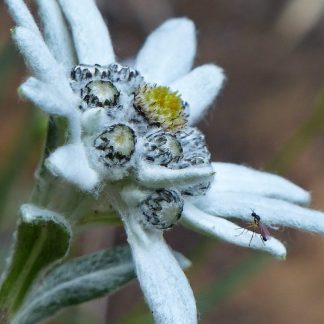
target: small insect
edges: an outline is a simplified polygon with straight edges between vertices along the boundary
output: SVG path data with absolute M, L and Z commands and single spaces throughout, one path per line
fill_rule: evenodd
M 257 214 L 256 214 L 254 210 L 251 209 L 251 215 L 253 218 L 253 222 L 250 222 L 246 228 L 244 228 L 242 233 L 241 234 L 246 230 L 250 230 L 253 232 L 250 240 L 249 245 L 250 246 L 254 236 L 259 233 L 260 235 L 260 237 L 263 243 L 271 239 L 271 235 L 266 225 L 261 222 L 261 217 Z
M 260 236 L 263 242 L 264 242 L 268 241 L 271 237 L 270 233 L 266 225 L 261 222 L 261 218 L 260 216 L 256 214 L 254 210 L 252 210 L 251 216 L 253 217 L 253 221 L 254 229 L 258 229 L 260 233 Z M 255 231 L 254 232 L 255 234 Z

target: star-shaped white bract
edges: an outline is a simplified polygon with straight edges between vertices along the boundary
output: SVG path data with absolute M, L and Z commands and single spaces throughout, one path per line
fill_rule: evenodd
M 240 234 L 237 226 L 226 218 L 237 218 L 251 223 L 251 209 L 261 215 L 263 223 L 271 227 L 285 226 L 322 234 L 324 230 L 324 217 L 323 213 L 304 208 L 310 201 L 310 196 L 307 192 L 290 182 L 276 175 L 253 170 L 247 167 L 226 163 L 215 163 L 198 167 L 174 169 L 140 162 L 136 164 L 136 183 L 119 190 L 111 181 L 124 177 L 127 171 L 120 173 L 114 180 L 94 165 L 88 150 L 86 134 L 93 134 L 105 126 L 106 115 L 98 108 L 83 112 L 80 108 L 80 98 L 71 88 L 70 71 L 78 64 L 109 66 L 116 60 L 107 28 L 93 0 L 37 0 L 40 20 L 42 24 L 42 34 L 22 0 L 6 0 L 9 10 L 17 25 L 12 36 L 33 75 L 20 86 L 20 93 L 47 113 L 66 117 L 69 123 L 70 134 L 68 143 L 54 151 L 45 163 L 52 173 L 75 185 L 82 190 L 99 197 L 104 182 L 110 201 L 124 201 L 114 206 L 122 217 L 133 254 L 137 275 L 146 299 L 157 323 L 196 323 L 197 315 L 194 296 L 186 278 L 163 238 L 163 231 L 142 225 L 138 202 L 145 196 L 146 206 L 154 206 L 136 184 L 152 191 L 189 185 L 214 175 L 214 180 L 206 194 L 190 196 L 183 194 L 182 198 L 184 202 L 181 223 L 195 230 L 238 245 L 266 251 L 279 258 L 284 258 L 286 254 L 285 246 L 275 238 L 265 242 L 256 238 L 251 241 L 252 232 L 247 230 Z M 136 58 L 134 68 L 139 71 L 147 83 L 168 86 L 171 91 L 177 91 L 190 108 L 188 123 L 193 126 L 202 118 L 222 87 L 224 76 L 222 69 L 212 64 L 208 64 L 192 69 L 196 48 L 196 34 L 194 25 L 187 17 L 167 20 L 149 36 Z M 98 147 L 113 136 L 117 136 L 122 126 L 110 128 L 96 138 Z M 87 93 L 99 89 L 88 86 Z M 111 96 L 117 95 L 116 89 L 111 88 Z M 169 190 L 170 200 L 175 191 Z M 163 137 L 167 141 L 172 141 L 171 137 Z

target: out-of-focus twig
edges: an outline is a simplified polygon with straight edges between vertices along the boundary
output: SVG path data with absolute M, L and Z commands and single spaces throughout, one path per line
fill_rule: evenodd
M 324 13 L 324 0 L 291 0 L 287 2 L 287 3 L 275 24 L 275 30 L 285 38 L 285 46 L 291 50 L 309 33 L 320 20 Z

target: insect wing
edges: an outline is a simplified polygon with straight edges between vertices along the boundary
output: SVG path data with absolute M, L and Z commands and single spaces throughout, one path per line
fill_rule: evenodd
M 260 233 L 262 237 L 263 240 L 266 241 L 270 239 L 271 237 L 271 235 L 268 229 L 265 224 L 260 223 L 259 226 Z

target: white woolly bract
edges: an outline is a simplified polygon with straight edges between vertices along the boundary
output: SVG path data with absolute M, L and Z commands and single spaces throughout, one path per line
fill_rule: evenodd
M 98 184 L 100 180 L 97 172 L 92 169 L 89 164 L 86 155 L 83 145 L 81 143 L 77 144 L 68 144 L 58 148 L 57 150 L 52 153 L 46 161 L 46 165 L 53 175 L 59 176 L 63 178 L 68 182 L 72 183 L 76 185 L 81 189 L 85 191 L 93 191 Z
M 48 84 L 38 80 L 36 78 L 30 77 L 20 86 L 19 90 L 19 94 L 30 101 L 45 112 L 52 115 L 67 116 L 71 115 L 71 114 L 75 115 L 77 112 L 73 106 L 68 102 L 63 100 L 63 99 L 55 89 Z
M 70 132 L 69 137 L 69 143 L 81 143 L 81 138 L 80 111 L 74 108 L 78 102 L 78 98 L 68 91 L 62 95 L 61 91 L 49 84 L 32 77 L 30 77 L 19 87 L 19 94 L 30 101 L 48 114 L 62 116 L 66 117 L 69 123 Z
M 177 80 L 170 85 L 171 89 L 178 91 L 181 95 L 182 99 L 189 104 L 190 112 L 188 123 L 192 125 L 197 123 L 202 119 L 207 112 L 208 109 L 220 91 L 225 79 L 224 70 L 217 66 L 212 64 L 205 64 L 194 69 L 183 77 Z
M 146 230 L 138 223 L 133 215 L 123 215 L 123 219 L 125 226 L 129 243 L 131 247 L 137 276 L 144 294 L 146 300 L 151 310 L 156 323 L 161 324 L 177 323 L 178 324 L 192 324 L 197 323 L 197 317 L 195 300 L 190 286 L 184 274 L 174 256 L 165 242 L 161 231 Z
M 37 34 L 23 27 L 16 27 L 12 33 L 12 37 L 24 58 L 26 63 L 33 73 L 38 79 L 51 85 L 60 91 L 63 96 L 72 96 L 72 91 L 63 69 L 56 61 L 50 52 L 42 38 Z
M 283 244 L 272 236 L 271 239 L 265 242 L 262 241 L 258 234 L 251 240 L 253 233 L 252 231 L 242 229 L 237 225 L 224 219 L 210 215 L 206 213 L 187 202 L 184 207 L 183 215 L 180 221 L 185 225 L 192 228 L 197 231 L 220 239 L 239 246 L 261 250 L 269 253 L 281 259 L 284 259 L 286 255 L 286 250 Z
M 143 185 L 149 188 L 154 188 L 173 187 L 171 186 L 179 187 L 201 183 L 202 181 L 212 179 L 214 173 L 210 165 L 204 166 L 197 166 L 189 167 L 182 169 L 170 169 L 166 167 L 162 166 L 154 165 L 142 161 L 137 164 L 137 180 Z
M 244 192 L 240 193 L 224 192 L 219 192 L 215 195 L 209 195 L 209 193 L 204 197 L 200 197 L 194 201 L 194 204 L 206 212 L 213 215 L 228 218 L 238 218 L 247 221 L 252 221 L 251 210 L 252 208 L 261 218 L 262 222 L 271 226 L 285 226 L 321 234 L 324 234 L 324 213 L 317 211 L 301 207 L 282 200 L 269 198 Z
M 192 21 L 186 18 L 177 18 L 175 19 L 170 19 L 165 22 L 149 35 L 145 42 L 136 59 L 135 68 L 139 70 L 145 78 L 147 82 L 162 84 L 168 84 L 187 73 L 191 69 L 196 50 L 196 42 L 195 27 Z
M 109 33 L 106 25 L 96 5 L 94 0 L 58 0 L 59 3 L 70 26 L 72 32 L 79 63 L 86 64 L 98 64 L 107 65 L 115 61 L 113 49 Z
M 23 0 L 6 0 L 3 2 L 5 2 L 7 6 L 11 16 L 15 22 L 17 26 L 23 27 L 35 33 L 39 36 L 41 36 L 39 29 L 33 17 L 28 9 L 28 8 Z
M 56 0 L 36 0 L 37 3 L 39 16 L 43 26 L 43 30 L 45 41 L 53 55 L 58 62 L 63 65 L 68 74 L 76 63 L 75 56 L 71 35 L 66 25 L 63 15 L 59 6 Z
M 308 192 L 286 179 L 277 175 L 265 172 L 258 171 L 245 166 L 228 163 L 216 162 L 212 164 L 217 176 L 213 182 L 208 195 L 211 197 L 217 196 L 219 192 L 248 193 L 255 194 L 267 197 L 279 199 L 302 205 L 306 205 L 310 203 L 310 195 Z

